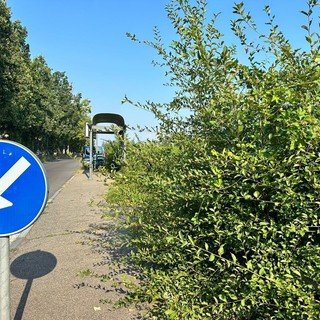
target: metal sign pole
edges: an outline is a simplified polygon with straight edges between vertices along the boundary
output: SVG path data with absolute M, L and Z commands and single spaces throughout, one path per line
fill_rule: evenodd
M 89 180 L 92 180 L 93 170 L 93 129 L 91 126 L 90 131 L 90 150 L 89 167 Z
M 0 316 L 1 320 L 10 320 L 10 272 L 9 251 L 10 245 L 9 240 L 9 236 L 0 237 Z

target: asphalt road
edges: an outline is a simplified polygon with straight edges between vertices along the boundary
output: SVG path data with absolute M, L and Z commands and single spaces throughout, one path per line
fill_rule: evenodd
M 58 190 L 62 187 L 65 182 L 69 180 L 80 167 L 80 161 L 72 159 L 61 159 L 43 163 L 46 170 L 49 190 L 49 194 L 48 199 L 52 198 Z

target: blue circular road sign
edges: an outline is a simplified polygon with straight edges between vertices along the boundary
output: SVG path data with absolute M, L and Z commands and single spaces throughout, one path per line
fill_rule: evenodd
M 0 236 L 8 236 L 22 231 L 35 222 L 42 212 L 47 202 L 48 190 L 47 180 L 45 170 L 42 164 L 35 154 L 23 145 L 12 141 L 4 140 L 0 140 Z

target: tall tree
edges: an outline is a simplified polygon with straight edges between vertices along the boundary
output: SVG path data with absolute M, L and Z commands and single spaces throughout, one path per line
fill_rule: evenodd
M 21 125 L 24 118 L 19 116 L 23 113 L 25 104 L 24 101 L 26 97 L 30 96 L 30 85 L 31 79 L 29 69 L 29 48 L 26 42 L 26 37 L 27 33 L 25 28 L 23 28 L 19 22 L 12 23 L 11 20 L 10 10 L 2 0 L 0 3 L 0 105 L 1 110 L 0 125 L 0 134 L 8 134 L 11 139 L 20 139 Z
M 81 94 L 73 95 L 72 86 L 64 72 L 53 72 L 42 55 L 32 60 L 30 58 L 29 46 L 26 42 L 27 31 L 18 21 L 12 22 L 10 11 L 4 1 L 0 1 L 0 129 L 0 135 L 24 144 L 35 151 L 39 150 L 51 153 L 57 149 L 65 149 L 69 146 L 80 149 L 80 144 L 84 144 L 83 132 L 84 122 L 88 117 L 90 110 L 88 100 L 81 101 Z

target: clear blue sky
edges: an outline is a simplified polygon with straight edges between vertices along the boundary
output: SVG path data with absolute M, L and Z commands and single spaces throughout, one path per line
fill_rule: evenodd
M 74 88 L 74 93 L 81 93 L 83 97 L 91 100 L 92 110 L 92 115 L 103 112 L 120 113 L 125 119 L 126 123 L 132 126 L 139 124 L 152 126 L 156 124 L 152 114 L 146 111 L 138 109 L 128 104 L 121 105 L 121 101 L 126 94 L 131 100 L 143 102 L 147 100 L 158 102 L 169 102 L 173 91 L 163 85 L 166 81 L 163 69 L 152 67 L 151 61 L 158 58 L 156 52 L 146 46 L 133 42 L 125 36 L 126 32 L 135 33 L 140 40 L 153 40 L 153 26 L 158 27 L 169 44 L 174 37 L 174 31 L 166 15 L 165 6 L 171 0 L 7 0 L 7 5 L 11 8 L 12 20 L 20 20 L 23 26 L 27 27 L 28 35 L 27 42 L 29 43 L 32 57 L 43 55 L 52 71 L 65 71 Z M 304 32 L 299 28 L 302 23 L 306 24 L 298 10 L 307 9 L 305 0 L 244 0 L 246 6 L 251 12 L 256 21 L 263 23 L 264 14 L 262 10 L 265 5 L 270 5 L 280 27 L 296 46 L 300 47 L 304 37 Z M 229 22 L 233 18 L 232 11 L 234 0 L 209 0 L 208 15 L 212 12 L 222 12 L 219 21 L 220 31 L 226 34 L 231 40 Z

